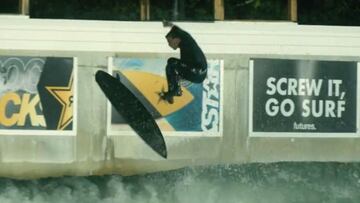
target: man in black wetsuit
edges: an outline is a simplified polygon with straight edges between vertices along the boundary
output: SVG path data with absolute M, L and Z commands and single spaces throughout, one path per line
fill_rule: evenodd
M 180 85 L 180 80 L 184 79 L 194 83 L 201 83 L 205 80 L 207 73 L 207 63 L 206 58 L 204 54 L 196 42 L 189 33 L 183 30 L 177 26 L 171 23 L 166 25 L 164 22 L 164 26 L 171 26 L 171 29 L 166 36 L 167 41 L 169 46 L 175 50 L 180 47 L 180 59 L 172 57 L 168 59 L 166 67 L 166 75 L 168 83 L 168 92 L 164 92 L 160 95 L 162 99 L 166 100 L 171 104 L 174 102 L 173 97 L 182 95 L 182 91 Z

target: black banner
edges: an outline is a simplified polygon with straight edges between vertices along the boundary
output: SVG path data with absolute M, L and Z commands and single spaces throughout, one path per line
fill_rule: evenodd
M 47 129 L 54 130 L 72 130 L 73 112 L 73 58 L 62 58 L 48 57 L 44 65 L 39 81 L 37 85 L 39 94 Z
M 253 107 L 252 111 L 253 115 L 253 132 L 325 132 L 329 133 L 350 132 L 356 132 L 357 116 L 357 62 L 325 61 L 297 60 L 263 59 L 254 59 L 253 72 L 253 94 L 252 103 Z

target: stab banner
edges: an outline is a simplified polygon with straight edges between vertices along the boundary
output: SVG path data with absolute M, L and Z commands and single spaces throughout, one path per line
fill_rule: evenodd
M 199 84 L 192 83 L 184 80 L 181 83 L 183 94 L 181 97 L 174 97 L 174 103 L 172 104 L 159 100 L 158 93 L 163 90 L 167 91 L 167 82 L 165 74 L 166 59 L 147 59 L 125 58 L 114 58 L 112 62 L 113 66 L 111 70 L 114 74 L 121 74 L 127 81 L 122 81 L 142 102 L 151 113 L 156 120 L 162 131 L 177 132 L 181 131 L 192 132 L 211 132 L 219 135 L 222 130 L 221 119 L 222 103 L 221 105 L 222 64 L 220 60 L 212 60 L 208 61 L 208 73 L 207 77 L 203 83 Z M 112 110 L 111 123 L 112 130 L 125 130 L 126 128 L 122 118 L 115 110 Z

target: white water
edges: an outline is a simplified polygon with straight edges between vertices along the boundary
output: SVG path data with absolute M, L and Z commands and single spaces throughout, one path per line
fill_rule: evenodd
M 219 166 L 188 168 L 167 172 L 129 177 L 113 176 L 93 177 L 74 177 L 52 178 L 28 181 L 23 181 L 0 178 L 0 203 L 58 203 L 69 203 L 73 202 L 80 203 L 93 203 L 97 202 L 108 203 L 181 203 L 291 203 L 301 202 L 308 203 L 343 203 L 360 202 L 360 164 L 328 163 L 280 163 L 274 164 L 224 165 Z

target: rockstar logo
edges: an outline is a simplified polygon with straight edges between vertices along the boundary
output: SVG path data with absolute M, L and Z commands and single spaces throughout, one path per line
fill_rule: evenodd
M 62 106 L 61 115 L 58 123 L 57 130 L 63 130 L 72 122 L 73 118 L 73 77 L 71 76 L 69 83 L 66 87 L 60 86 L 47 86 L 46 89 L 60 102 Z

